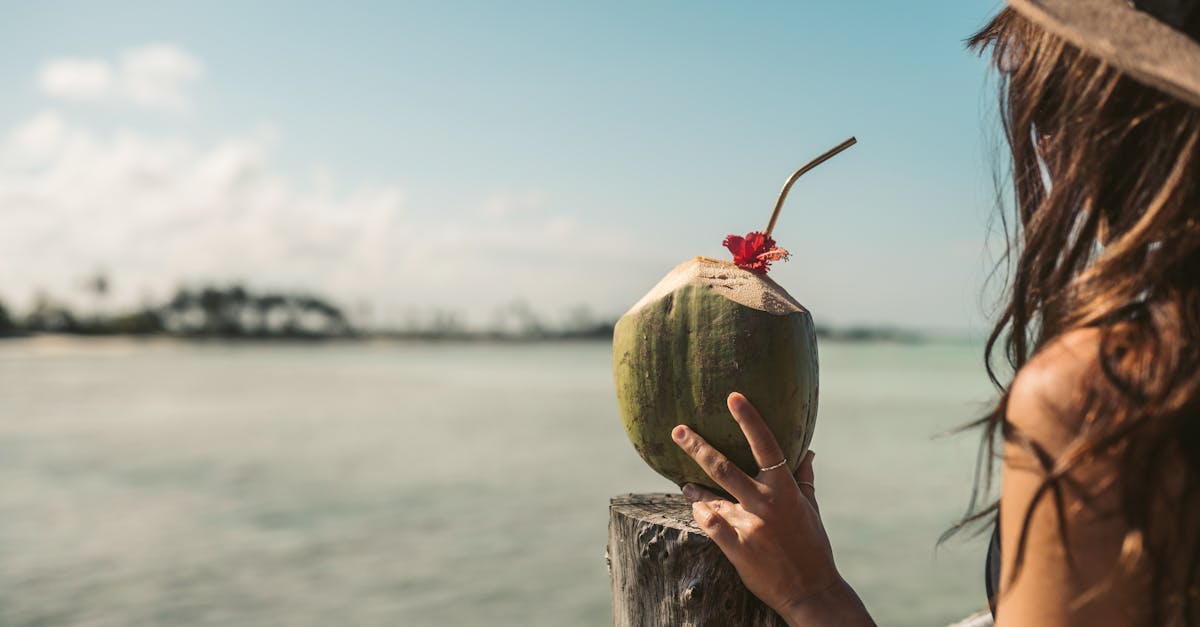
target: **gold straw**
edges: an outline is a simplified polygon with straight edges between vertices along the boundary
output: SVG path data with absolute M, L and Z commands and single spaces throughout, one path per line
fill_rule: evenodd
M 856 137 L 851 137 L 845 141 L 809 162 L 792 174 L 784 185 L 777 200 L 768 225 L 765 231 L 766 236 L 770 236 L 775 226 L 783 205 L 792 185 L 804 174 L 841 152 L 857 143 Z

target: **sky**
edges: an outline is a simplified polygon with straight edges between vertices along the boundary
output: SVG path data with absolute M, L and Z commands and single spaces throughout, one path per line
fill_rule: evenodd
M 727 2 L 119 2 L 0 2 L 0 85 L 0 299 L 19 312 L 41 292 L 86 304 L 85 280 L 101 271 L 113 282 L 108 307 L 154 302 L 181 284 L 240 281 L 259 288 L 305 290 L 327 295 L 370 324 L 397 324 L 453 310 L 471 325 L 487 325 L 520 302 L 555 322 L 585 307 L 598 316 L 618 316 L 676 265 L 698 254 L 726 258 L 722 238 L 764 228 L 781 184 L 796 167 L 853 134 L 861 143 L 803 178 L 792 191 L 774 235 L 793 256 L 770 275 L 827 325 L 879 324 L 979 334 L 992 308 L 982 289 L 994 259 L 984 250 L 994 212 L 997 124 L 985 63 L 964 50 L 963 41 L 1001 6 L 986 0 Z

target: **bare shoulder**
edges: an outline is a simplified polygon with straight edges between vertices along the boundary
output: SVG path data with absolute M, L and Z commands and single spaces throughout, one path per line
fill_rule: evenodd
M 1075 437 L 1082 421 L 1087 389 L 1095 383 L 1098 373 L 1101 332 L 1093 327 L 1071 331 L 1055 339 L 1041 350 L 1019 370 L 1010 388 L 1007 412 L 1007 419 L 1019 429 L 1052 448 L 1059 448 Z
M 1128 573 L 1115 574 L 1105 594 L 1091 595 L 1115 569 L 1127 528 L 1119 518 L 1100 514 L 1118 506 L 1118 491 L 1106 488 L 1119 471 L 1115 457 L 1086 455 L 1064 469 L 1061 460 L 1069 458 L 1086 439 L 1080 437 L 1087 408 L 1088 391 L 1098 383 L 1102 332 L 1093 328 L 1068 332 L 1045 346 L 1016 375 L 1007 400 L 1006 418 L 1013 431 L 1006 430 L 1000 509 L 1002 565 L 999 625 L 1100 626 L 1143 624 L 1140 600 L 1147 594 Z M 1050 479 L 1055 473 L 1063 473 L 1059 479 Z M 1018 553 L 1024 561 L 1018 567 Z

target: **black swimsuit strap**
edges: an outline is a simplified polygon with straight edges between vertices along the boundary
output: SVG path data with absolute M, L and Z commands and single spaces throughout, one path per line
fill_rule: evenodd
M 1001 552 L 999 528 L 999 517 L 997 516 L 987 554 L 985 566 L 985 583 L 989 606 L 994 617 L 999 590 L 1001 562 Z

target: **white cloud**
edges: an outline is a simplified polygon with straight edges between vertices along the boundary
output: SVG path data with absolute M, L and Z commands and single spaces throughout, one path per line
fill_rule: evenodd
M 115 83 L 114 69 L 110 63 L 102 59 L 87 59 L 65 58 L 52 60 L 44 65 L 38 75 L 39 87 L 49 95 L 68 99 L 91 100 L 98 100 L 110 97 L 113 91 Z
M 43 64 L 38 74 L 38 85 L 46 95 L 64 99 L 132 104 L 143 108 L 176 112 L 188 111 L 191 107 L 190 88 L 204 75 L 204 65 L 197 57 L 172 44 L 155 44 L 127 49 L 120 54 L 118 60 L 71 58 L 54 59 Z
M 465 312 L 470 322 L 487 322 L 498 308 L 521 298 L 543 312 L 562 312 L 582 302 L 603 313 L 618 312 L 641 294 L 629 293 L 628 276 L 656 276 L 679 256 L 650 246 L 627 233 L 542 210 L 496 210 L 498 206 L 524 207 L 545 202 L 541 193 L 517 194 L 519 202 L 500 202 L 502 193 L 460 217 L 441 217 L 434 206 L 413 211 L 402 188 L 393 184 L 343 186 L 325 169 L 304 177 L 283 174 L 273 161 L 279 133 L 263 128 L 202 145 L 185 137 L 152 135 L 129 129 L 101 133 L 47 111 L 14 128 L 0 142 L 0 296 L 22 308 L 39 288 L 68 299 L 81 298 L 80 279 L 99 268 L 109 271 L 114 283 L 113 303 L 132 304 L 149 295 L 159 299 L 180 282 L 245 280 L 254 285 L 319 291 L 355 309 L 367 303 L 377 315 L 395 318 L 407 311 L 427 312 L 441 308 Z
M 145 107 L 172 110 L 186 110 L 190 104 L 187 95 L 187 88 L 203 75 L 204 68 L 199 59 L 172 45 L 159 44 L 130 49 L 122 54 L 121 71 L 122 85 L 124 92 L 131 102 Z
M 4 152 L 0 157 L 5 158 L 10 168 L 30 164 L 50 157 L 61 148 L 68 131 L 66 123 L 62 116 L 55 112 L 44 112 L 37 115 L 13 131 L 4 145 Z

